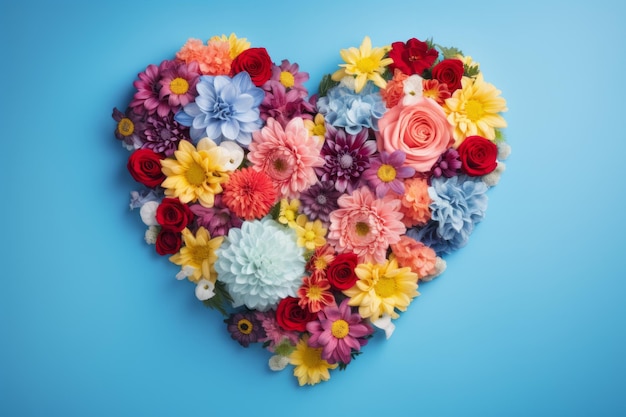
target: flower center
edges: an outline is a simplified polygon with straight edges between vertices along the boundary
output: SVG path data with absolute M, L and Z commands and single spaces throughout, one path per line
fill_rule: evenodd
M 120 133 L 124 136 L 130 136 L 134 131 L 134 123 L 128 118 L 122 118 L 118 124 L 118 129 Z
M 344 169 L 350 168 L 353 164 L 353 159 L 351 155 L 349 154 L 343 154 L 340 158 L 339 160 L 340 166 Z
M 320 194 L 316 196 L 315 200 L 318 205 L 324 205 L 326 204 L 328 200 L 326 196 L 324 194 Z
M 204 183 L 206 179 L 206 175 L 204 170 L 199 164 L 194 162 L 189 167 L 185 172 L 185 176 L 187 180 L 190 184 L 195 186 L 199 186 Z
M 481 119 L 485 112 L 483 106 L 479 101 L 473 100 L 469 100 L 465 105 L 465 109 L 467 116 L 471 121 L 475 122 Z
M 189 89 L 189 86 L 188 81 L 180 77 L 177 77 L 172 80 L 169 85 L 171 92 L 177 95 L 182 95 L 187 93 Z
M 243 334 L 247 335 L 251 333 L 253 329 L 253 325 L 252 324 L 249 320 L 245 319 L 240 319 L 237 324 L 238 330 Z
M 349 334 L 349 325 L 344 319 L 340 319 L 333 322 L 331 328 L 331 332 L 334 337 L 339 339 L 343 339 L 345 337 Z
M 282 71 L 279 78 L 282 85 L 287 88 L 291 88 L 295 83 L 295 80 L 294 75 L 287 71 Z
M 273 166 L 275 171 L 276 170 L 278 172 L 283 172 L 286 170 L 287 166 L 286 162 L 282 159 L 278 158 L 273 161 Z
M 207 246 L 197 246 L 189 247 L 188 245 L 190 256 L 194 264 L 198 265 L 202 265 L 203 261 L 210 258 L 212 253 L 211 248 Z
M 382 181 L 387 183 L 392 181 L 395 180 L 396 176 L 396 170 L 393 166 L 386 164 L 382 164 L 378 170 L 377 173 L 378 178 Z
M 285 218 L 289 221 L 293 221 L 295 218 L 295 212 L 291 210 L 286 210 L 284 214 Z
M 315 267 L 316 270 L 321 271 L 326 269 L 328 265 L 328 262 L 322 257 L 318 258 L 317 258 L 314 263 Z
M 315 125 L 312 132 L 314 136 L 324 136 L 326 132 L 325 125 L 322 123 Z
M 376 68 L 377 66 L 377 62 L 373 59 L 370 57 L 365 57 L 360 59 L 359 59 L 356 64 L 357 69 L 361 72 L 364 73 L 369 73 L 373 72 Z
M 322 348 L 313 348 L 307 347 L 302 353 L 302 361 L 306 368 L 315 368 L 319 367 L 322 362 L 321 354 L 322 352 Z
M 356 234 L 361 237 L 365 236 L 370 232 L 370 228 L 368 224 L 364 222 L 357 222 L 355 226 Z
M 384 276 L 380 276 L 374 287 L 375 292 L 379 297 L 384 298 L 392 296 L 396 291 L 396 281 L 392 278 Z
M 311 230 L 307 230 L 304 235 L 304 239 L 307 241 L 313 241 L 315 238 L 315 232 L 314 232 Z
M 313 301 L 317 301 L 321 299 L 322 291 L 319 286 L 313 285 L 308 288 L 307 294 L 307 298 Z

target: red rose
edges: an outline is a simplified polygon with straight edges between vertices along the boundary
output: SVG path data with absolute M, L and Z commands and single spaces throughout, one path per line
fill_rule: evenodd
M 354 286 L 358 278 L 354 271 L 358 263 L 358 259 L 356 254 L 350 252 L 337 255 L 333 261 L 329 265 L 327 269 L 327 278 L 333 287 L 339 290 L 346 290 Z
M 156 245 L 156 250 L 159 255 L 174 254 L 178 252 L 182 244 L 182 240 L 180 232 L 175 232 L 169 229 L 162 228 L 157 237 L 155 247 Z
M 393 42 L 388 56 L 395 61 L 390 65 L 391 70 L 398 69 L 405 74 L 410 75 L 416 74 L 421 75 L 426 69 L 430 68 L 438 56 L 438 52 L 434 48 L 429 48 L 427 43 L 412 37 L 406 43 L 400 42 Z
M 461 87 L 461 82 L 464 72 L 464 66 L 462 61 L 458 59 L 444 59 L 432 68 L 432 77 L 441 83 L 445 83 L 448 87 L 448 90 L 452 93 Z
M 497 158 L 498 150 L 496 145 L 492 141 L 480 136 L 468 136 L 457 149 L 462 164 L 461 168 L 464 173 L 471 176 L 480 176 L 488 174 L 495 170 L 497 166 Z
M 249 48 L 238 55 L 232 62 L 230 75 L 233 76 L 243 71 L 248 73 L 253 83 L 258 87 L 262 86 L 267 81 L 271 78 L 272 72 L 272 62 L 270 57 L 265 48 Z
M 180 202 L 179 198 L 164 198 L 158 207 L 156 213 L 156 220 L 162 227 L 175 232 L 180 232 L 190 223 L 193 218 L 193 213 L 187 205 Z
M 298 303 L 300 299 L 293 297 L 286 297 L 279 302 L 276 312 L 276 318 L 278 323 L 281 328 L 287 331 L 295 331 L 304 332 L 306 329 L 306 324 L 316 318 L 316 314 L 312 313 L 307 309 L 300 307 Z
M 150 188 L 154 188 L 160 185 L 166 178 L 161 169 L 161 156 L 150 149 L 138 149 L 131 154 L 128 160 L 127 167 L 132 177 L 138 182 Z

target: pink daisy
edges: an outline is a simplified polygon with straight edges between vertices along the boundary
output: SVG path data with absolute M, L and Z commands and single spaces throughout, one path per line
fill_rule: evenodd
M 281 66 L 273 65 L 272 68 L 272 75 L 270 79 L 271 82 L 277 82 L 284 86 L 286 89 L 298 91 L 301 97 L 307 96 L 308 92 L 304 84 L 305 82 L 309 80 L 309 74 L 306 72 L 300 72 L 298 63 L 290 63 L 290 61 L 285 59 L 281 61 Z
M 170 110 L 167 100 L 160 100 L 159 93 L 161 87 L 160 83 L 163 73 L 176 65 L 175 61 L 163 60 L 159 66 L 151 64 L 142 72 L 138 74 L 138 80 L 134 81 L 133 85 L 137 90 L 134 95 L 130 105 L 136 113 L 141 114 L 146 113 L 150 115 L 157 113 L 162 117 L 168 114 Z
M 295 118 L 288 122 L 284 129 L 274 118 L 269 118 L 265 127 L 260 130 L 253 132 L 253 139 L 249 147 L 248 158 L 256 170 L 266 172 L 272 180 L 280 198 L 297 198 L 300 192 L 315 184 L 317 180 L 314 168 L 323 166 L 324 160 L 320 155 L 321 145 L 318 140 L 309 135 L 302 118 Z
M 360 263 L 384 263 L 389 245 L 398 242 L 401 235 L 406 232 L 406 228 L 402 221 L 403 215 L 400 211 L 400 201 L 389 195 L 381 199 L 376 199 L 373 193 L 366 186 L 356 190 L 350 195 L 342 195 L 338 200 L 339 208 L 330 214 L 330 226 L 327 238 L 328 243 L 334 246 L 339 253 L 354 252 L 358 257 Z
M 165 71 L 161 75 L 159 97 L 160 101 L 167 101 L 170 108 L 173 113 L 177 112 L 180 108 L 195 100 L 196 92 L 196 85 L 200 76 L 198 63 L 194 61 L 188 64 L 181 62 Z

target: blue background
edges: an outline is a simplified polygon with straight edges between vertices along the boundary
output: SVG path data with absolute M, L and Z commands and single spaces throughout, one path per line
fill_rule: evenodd
M 626 416 L 625 253 L 624 119 L 626 36 L 624 8 L 614 1 L 544 1 L 528 6 L 500 1 L 390 2 L 228 2 L 200 1 L 0 2 L 1 52 L 0 78 L 3 242 L 0 290 L 0 416 L 90 416 L 297 415 L 544 416 Z M 311 73 L 310 90 L 340 63 L 339 49 L 357 45 L 369 34 L 375 46 L 416 37 L 459 48 L 479 62 L 487 80 L 501 89 L 509 107 L 507 137 L 513 151 L 500 184 L 491 190 L 488 214 L 464 249 L 449 257 L 445 275 L 419 287 L 422 294 L 398 320 L 395 335 L 388 341 L 379 333 L 346 372 L 333 371 L 330 382 L 300 389 L 290 369 L 276 374 L 267 368 L 268 353 L 257 346 L 244 350 L 229 338 L 220 315 L 195 300 L 192 284 L 174 280 L 177 268 L 144 243 L 139 214 L 128 210 L 129 192 L 137 188 L 125 169 L 127 153 L 113 137 L 112 107 L 125 107 L 132 94 L 132 82 L 147 65 L 170 57 L 189 37 L 202 38 L 233 32 L 268 50 L 275 62 L 287 57 Z

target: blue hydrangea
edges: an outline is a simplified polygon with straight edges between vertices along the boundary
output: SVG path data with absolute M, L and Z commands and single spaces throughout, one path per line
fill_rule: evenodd
M 204 137 L 208 137 L 218 144 L 223 140 L 233 140 L 246 147 L 251 143 L 252 133 L 262 126 L 259 107 L 263 100 L 265 95 L 264 91 L 253 84 L 248 73 L 244 71 L 237 74 L 232 78 L 227 76 L 201 76 L 196 87 L 198 94 L 194 102 L 183 107 L 175 116 L 175 120 L 182 125 L 190 127 L 190 136 L 194 142 Z
M 317 102 L 319 112 L 325 116 L 326 122 L 336 127 L 342 127 L 350 134 L 357 134 L 364 128 L 378 130 L 378 120 L 382 117 L 386 110 L 384 103 L 377 88 L 369 82 L 364 89 L 358 94 L 351 89 L 341 84 L 334 87 L 329 90 L 326 96 L 320 98 Z
M 432 214 L 432 220 L 424 227 L 411 229 L 406 233 L 413 238 L 429 246 L 440 255 L 450 253 L 464 246 L 467 242 L 476 224 L 483 220 L 487 207 L 487 194 L 488 186 L 479 178 L 462 175 L 449 178 L 442 177 L 433 179 L 428 191 L 432 202 L 430 206 Z

